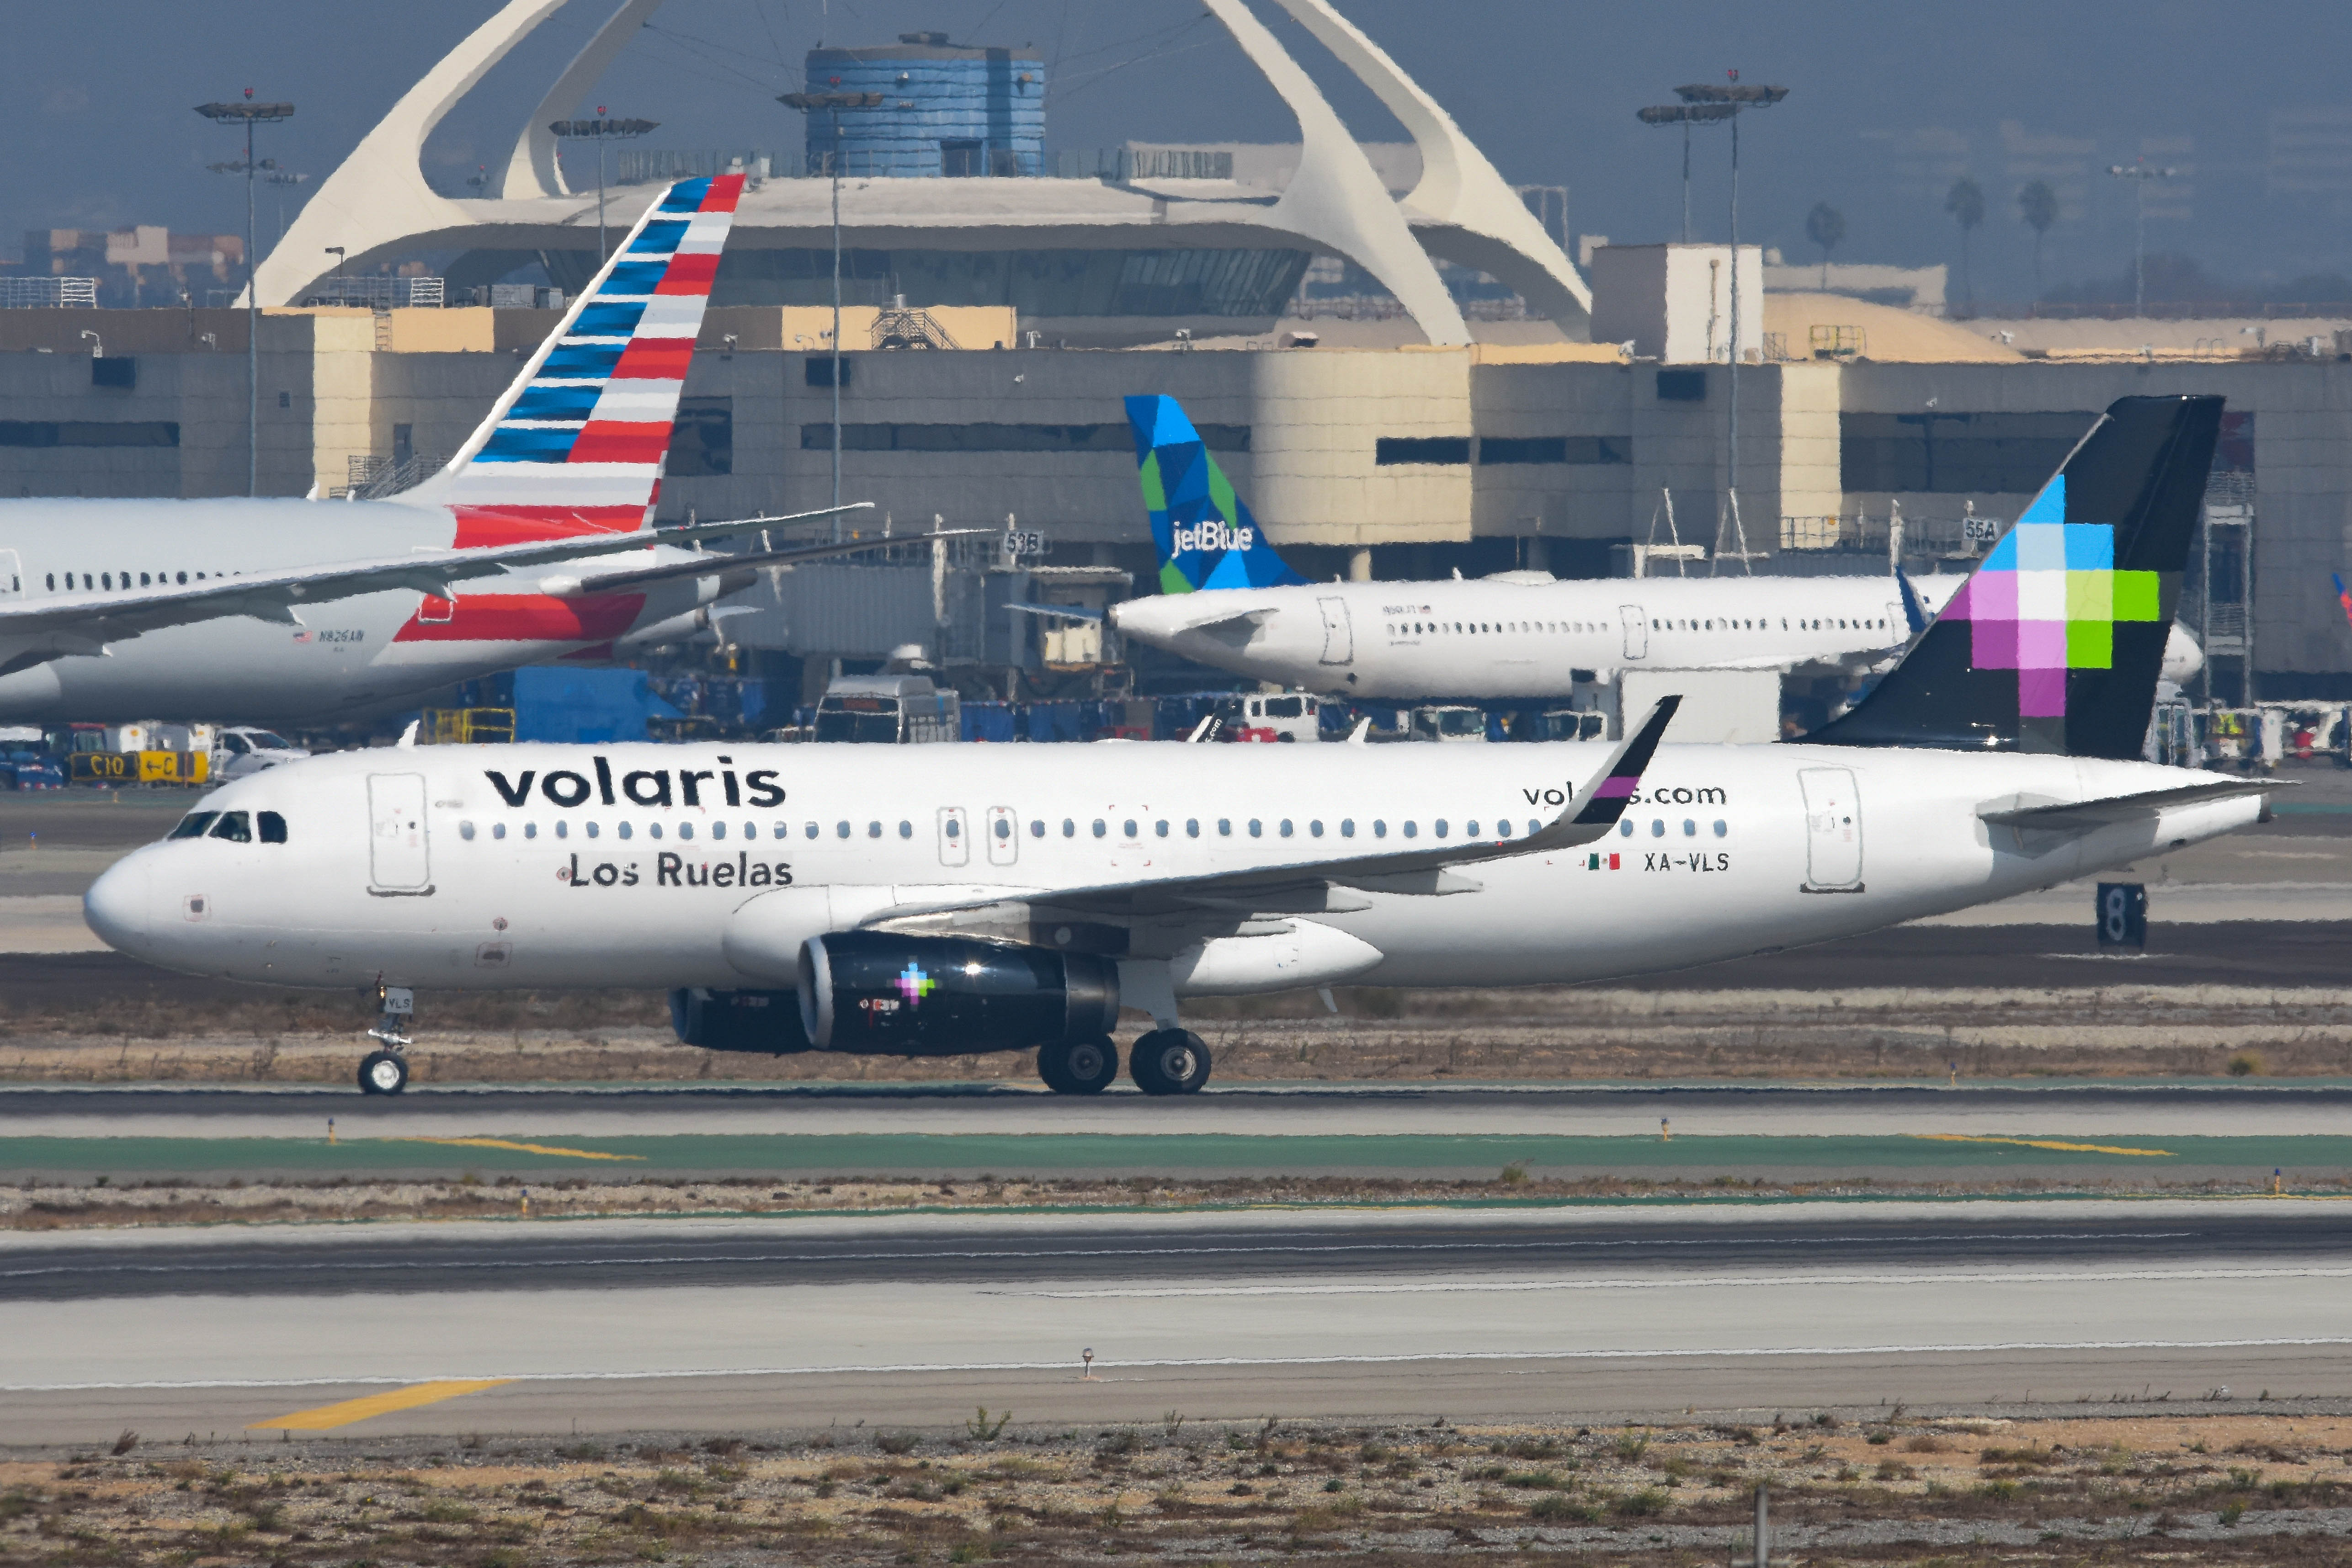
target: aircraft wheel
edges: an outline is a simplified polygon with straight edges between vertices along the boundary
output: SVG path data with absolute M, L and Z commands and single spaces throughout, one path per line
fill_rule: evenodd
M 1130 1050 L 1129 1072 L 1139 1087 L 1148 1094 L 1186 1094 L 1197 1092 L 1209 1079 L 1212 1068 L 1211 1052 L 1198 1035 L 1180 1029 L 1153 1030 L 1139 1038 Z
M 359 1067 L 358 1084 L 365 1093 L 387 1095 L 400 1093 L 408 1081 L 409 1071 L 404 1057 L 389 1051 L 378 1051 L 365 1057 Z
M 1118 1075 L 1118 1055 L 1115 1043 L 1106 1039 L 1052 1043 L 1039 1049 L 1038 1064 L 1040 1076 L 1053 1092 L 1065 1094 L 1091 1094 L 1100 1092 Z

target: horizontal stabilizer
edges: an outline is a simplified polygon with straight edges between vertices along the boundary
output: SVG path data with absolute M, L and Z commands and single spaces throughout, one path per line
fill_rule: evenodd
M 1980 810 L 1979 818 L 1989 824 L 2024 830 L 2085 832 L 2103 826 L 2143 820 L 2168 808 L 2266 793 L 2293 786 L 2271 779 L 2216 779 L 2170 789 L 2077 802 L 2061 802 L 2034 806 Z

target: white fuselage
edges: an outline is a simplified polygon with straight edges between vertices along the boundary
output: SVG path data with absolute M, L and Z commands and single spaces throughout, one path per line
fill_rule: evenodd
M 87 899 L 92 927 L 121 950 L 181 971 L 292 986 L 752 988 L 791 983 L 775 967 L 730 964 L 727 944 L 763 899 L 824 887 L 847 923 L 900 907 L 1306 862 L 1526 833 L 1554 817 L 1595 766 L 1591 747 L 1258 747 L 1107 743 L 1088 747 L 672 746 L 439 747 L 339 754 L 294 763 L 214 791 L 203 809 L 281 814 L 284 843 L 170 841 L 139 849 L 104 874 Z M 1839 936 L 2005 897 L 2251 824 L 2261 803 L 2242 797 L 2153 810 L 2132 825 L 2022 836 L 1979 812 L 2167 789 L 2206 777 L 2137 762 L 1807 746 L 1667 746 L 1659 750 L 1623 822 L 1596 845 L 1467 865 L 1415 891 L 1370 890 L 1292 924 L 1339 931 L 1379 956 L 1348 977 L 1375 986 L 1569 983 L 1686 966 Z M 1230 919 L 1250 921 L 1246 893 Z
M 102 655 L 58 657 L 0 677 L 0 722 L 50 720 L 125 722 L 164 716 L 268 725 L 314 722 L 389 709 L 460 680 L 589 649 L 692 611 L 711 587 L 690 580 L 617 593 L 562 598 L 541 591 L 541 576 L 578 565 L 471 580 L 448 602 L 406 590 L 362 594 L 302 607 L 300 627 L 233 615 L 108 641 Z M 11 588 L 33 604 L 65 586 L 137 591 L 152 583 L 206 582 L 224 577 L 450 549 L 457 528 L 448 508 L 389 500 L 341 503 L 276 498 L 218 500 L 91 500 L 0 499 L 0 595 Z M 666 547 L 593 558 L 589 565 L 613 570 L 693 559 L 688 552 Z
M 1911 635 L 1897 584 L 1889 577 L 1744 578 L 1353 582 L 1213 591 L 1133 599 L 1112 608 L 1112 623 L 1130 638 L 1219 668 L 1289 686 L 1360 698 L 1548 698 L 1571 695 L 1577 682 L 1622 670 L 1776 669 L 1871 660 L 1899 650 Z M 1956 576 L 1916 580 L 1927 613 L 1933 615 L 1965 580 Z

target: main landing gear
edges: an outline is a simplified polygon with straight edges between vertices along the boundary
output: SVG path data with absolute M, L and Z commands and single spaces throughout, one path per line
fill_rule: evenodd
M 1211 1052 L 1199 1036 L 1190 1031 L 1173 1028 L 1155 1030 L 1137 1039 L 1130 1051 L 1129 1066 L 1131 1077 L 1143 1093 L 1158 1095 L 1196 1093 L 1208 1082 L 1212 1068 Z
M 404 1053 L 411 1041 L 405 1029 L 415 1014 L 413 989 L 403 987 L 388 987 L 378 984 L 379 1019 L 377 1027 L 368 1031 L 368 1037 L 382 1042 L 382 1048 L 368 1054 L 360 1065 L 357 1082 L 365 1094 L 395 1095 L 404 1089 L 410 1075 Z
M 1064 1094 L 1094 1094 L 1104 1091 L 1118 1074 L 1119 1060 L 1116 1044 L 1107 1038 L 1048 1044 L 1039 1049 L 1038 1066 L 1040 1076 L 1053 1092 Z

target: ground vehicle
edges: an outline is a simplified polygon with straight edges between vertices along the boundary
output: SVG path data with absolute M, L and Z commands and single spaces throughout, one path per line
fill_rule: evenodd
M 1217 706 L 1218 739 L 1234 742 L 1285 742 L 1319 740 L 1320 699 L 1312 695 L 1294 693 L 1234 697 Z
M 961 738 L 961 700 L 956 691 L 937 689 L 928 676 L 912 674 L 839 678 L 829 685 L 818 706 L 814 739 L 820 742 L 910 744 L 955 741 Z
M 1487 716 L 1483 708 L 1455 705 L 1437 705 L 1414 708 L 1412 715 L 1411 737 L 1415 740 L 1447 742 L 1485 742 L 1487 738 Z
M 245 777 L 279 764 L 309 757 L 311 753 L 268 729 L 243 726 L 225 727 L 215 735 L 211 777 L 221 781 Z

